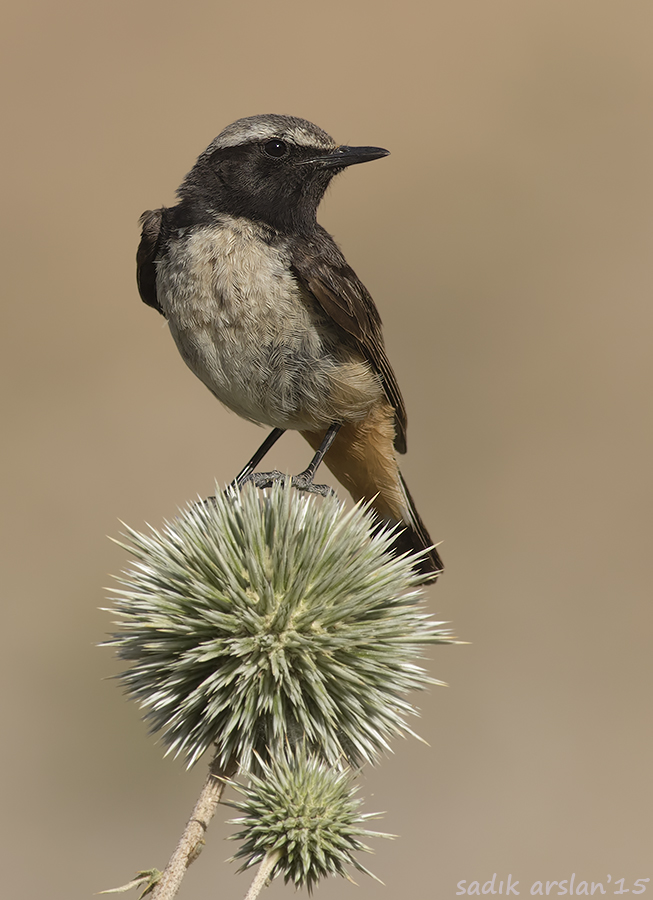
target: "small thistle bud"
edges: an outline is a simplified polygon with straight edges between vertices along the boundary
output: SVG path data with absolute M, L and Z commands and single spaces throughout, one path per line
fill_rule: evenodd
M 275 861 L 269 872 L 270 880 L 283 873 L 285 882 L 292 881 L 297 888 L 306 885 L 309 893 L 321 878 L 330 875 L 341 875 L 348 878 L 346 867 L 350 865 L 376 879 L 353 855 L 356 851 L 372 852 L 361 839 L 372 837 L 392 838 L 394 836 L 366 830 L 363 826 L 368 819 L 381 817 L 378 813 L 362 814 L 351 771 L 334 768 L 322 761 L 308 755 L 303 746 L 292 751 L 284 751 L 268 763 L 260 759 L 261 776 L 250 775 L 247 786 L 232 782 L 232 786 L 243 796 L 244 800 L 222 801 L 242 812 L 244 816 L 229 821 L 242 828 L 229 839 L 243 841 L 233 859 L 245 859 L 239 871 L 244 871 L 267 858 Z
M 355 765 L 376 758 L 394 735 L 410 732 L 404 717 L 416 712 L 401 695 L 435 682 L 415 663 L 423 644 L 450 642 L 448 634 L 424 612 L 419 588 L 424 579 L 413 568 L 419 556 L 394 557 L 391 552 L 393 533 L 381 531 L 369 512 L 359 506 L 347 513 L 335 497 L 317 500 L 280 485 L 263 494 L 251 487 L 190 506 L 174 520 L 145 535 L 128 528 L 129 550 L 138 561 L 120 580 L 113 611 L 121 618 L 111 644 L 131 666 L 120 676 L 129 694 L 140 702 L 153 732 L 160 732 L 169 752 L 185 755 L 190 766 L 214 743 L 223 766 L 235 759 L 243 769 L 251 768 L 254 752 L 264 759 L 290 744 L 305 743 L 308 750 L 337 765 L 343 758 Z

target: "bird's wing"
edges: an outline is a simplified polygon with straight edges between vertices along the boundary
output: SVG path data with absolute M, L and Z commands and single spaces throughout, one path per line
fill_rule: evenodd
M 146 304 L 156 309 L 163 315 L 163 311 L 157 299 L 156 286 L 156 269 L 155 262 L 160 246 L 162 234 L 162 223 L 165 209 L 158 209 L 145 211 L 139 219 L 142 226 L 141 240 L 137 252 L 137 283 L 139 292 L 142 299 Z
M 398 383 L 385 351 L 381 327 L 381 318 L 370 294 L 349 265 L 333 240 L 324 229 L 319 228 L 316 235 L 293 240 L 290 250 L 292 270 L 302 285 L 310 291 L 322 308 L 338 326 L 354 338 L 359 349 L 380 377 L 388 400 L 394 409 L 396 426 L 395 447 L 399 453 L 406 453 L 406 436 L 407 418 L 405 406 Z

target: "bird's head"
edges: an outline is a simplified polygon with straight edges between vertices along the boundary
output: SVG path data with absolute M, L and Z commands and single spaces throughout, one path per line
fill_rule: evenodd
M 224 213 L 263 222 L 281 231 L 309 229 L 315 225 L 317 208 L 333 176 L 348 166 L 388 156 L 388 150 L 376 147 L 355 147 L 339 145 L 323 130 L 304 119 L 282 115 L 268 114 L 239 119 L 223 130 L 200 156 L 178 191 L 182 202 L 190 205 L 196 213 L 209 217 Z

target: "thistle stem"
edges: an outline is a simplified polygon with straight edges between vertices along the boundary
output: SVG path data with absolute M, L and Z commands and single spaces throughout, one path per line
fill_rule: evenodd
M 279 858 L 279 851 L 272 851 L 267 853 L 263 859 L 244 900 L 256 900 L 259 894 L 266 885 L 273 868 Z
M 220 801 L 225 785 L 224 779 L 233 776 L 239 767 L 233 760 L 222 769 L 215 757 L 209 768 L 209 773 L 187 824 L 176 848 L 152 893 L 151 900 L 172 900 L 176 895 L 187 869 L 200 853 L 202 848 L 204 835 Z

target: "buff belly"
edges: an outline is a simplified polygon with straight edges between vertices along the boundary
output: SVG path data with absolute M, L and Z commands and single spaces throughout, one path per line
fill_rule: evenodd
M 282 246 L 265 244 L 253 223 L 226 217 L 219 225 L 195 229 L 171 242 L 168 255 L 157 266 L 157 293 L 175 341 L 185 362 L 223 404 L 248 420 L 284 429 L 317 430 L 335 422 L 363 420 L 382 397 L 380 382 L 355 348 L 345 345 L 335 325 L 292 276 Z

